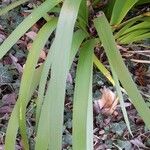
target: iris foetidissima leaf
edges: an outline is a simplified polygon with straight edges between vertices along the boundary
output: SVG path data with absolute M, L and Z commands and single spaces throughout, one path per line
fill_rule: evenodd
M 94 24 L 98 33 L 99 37 L 104 48 L 109 61 L 109 62 L 113 68 L 117 75 L 120 81 L 131 99 L 133 104 L 137 110 L 140 115 L 143 119 L 147 127 L 150 128 L 150 120 L 148 115 L 146 115 L 150 113 L 150 111 L 143 99 L 138 90 L 134 82 L 131 77 L 129 72 L 124 63 L 120 53 L 119 52 L 116 45 L 112 32 L 111 28 L 104 14 L 104 13 L 101 12 L 99 17 L 94 20 Z
M 136 22 L 137 21 L 132 21 L 130 22 L 124 26 L 118 31 L 114 33 L 115 40 L 116 39 L 117 39 L 121 37 L 126 30 Z
M 110 0 L 112 1 L 108 1 L 107 6 L 105 12 L 106 15 L 109 20 L 110 20 L 112 13 L 114 5 L 116 0 Z
M 49 71 L 53 61 L 52 59 L 53 53 L 51 50 L 49 54 L 48 52 L 48 55 L 43 67 L 43 69 L 40 82 L 39 86 L 37 102 L 36 115 L 36 128 L 37 128 L 40 115 L 42 105 L 43 101 L 45 94 L 44 96 L 46 81 L 47 83 L 47 78 L 49 74 Z M 77 30 L 74 34 L 73 39 L 70 55 L 69 60 L 68 73 L 70 68 L 70 67 L 77 52 L 83 40 L 87 37 L 86 33 L 81 30 Z M 43 110 L 47 111 L 46 109 Z
M 115 40 L 116 39 L 123 35 L 126 30 L 127 30 L 131 27 L 135 25 L 134 24 L 136 25 L 142 22 L 147 21 L 148 21 L 148 20 L 150 16 L 150 12 L 146 12 L 146 13 L 141 14 L 125 21 L 118 25 L 113 28 L 115 33 L 114 32 L 115 36 Z
M 121 107 L 124 117 L 125 121 L 127 125 L 127 127 L 131 135 L 132 135 L 131 128 L 130 130 L 130 125 L 127 114 L 124 103 L 123 98 L 121 91 L 125 93 L 126 93 L 123 88 L 120 87 L 118 79 L 116 73 L 113 72 L 113 69 L 112 71 L 113 75 L 113 79 L 110 73 L 105 67 L 98 59 L 95 55 L 94 53 L 93 57 L 93 61 L 96 66 L 101 72 L 108 80 L 112 85 L 116 87 L 117 92 L 119 99 Z
M 143 40 L 150 37 L 150 29 L 140 29 L 142 30 L 138 29 L 140 30 L 136 30 L 127 34 L 124 35 L 118 39 L 117 38 L 117 42 L 118 42 L 122 44 L 128 44 L 133 42 L 137 42 L 138 41 Z
M 136 21 L 141 22 L 146 20 L 148 20 L 146 19 L 150 17 L 150 12 L 146 12 L 146 13 L 141 14 L 137 16 L 133 17 L 130 19 L 126 20 L 123 22 L 114 27 L 113 28 L 118 30 L 130 23 L 133 22 L 135 23 Z
M 150 31 L 150 25 L 149 27 L 150 21 L 150 17 L 146 17 L 148 18 L 146 19 L 142 22 L 135 25 L 133 25 L 125 30 L 122 34 L 126 34 L 132 32 L 136 30 L 140 30 L 139 31 L 142 29 L 149 29 Z
M 96 66 L 108 80 L 110 83 L 111 81 L 111 83 L 114 87 L 114 81 L 110 73 L 100 61 L 96 56 L 94 53 L 93 57 L 93 61 Z
M 128 12 L 134 5 L 135 4 L 137 4 L 135 3 L 139 1 L 137 0 L 129 0 L 131 1 L 123 0 L 116 0 L 114 5 L 111 17 L 110 25 L 111 23 L 111 25 L 115 25 L 115 26 L 121 23 L 121 22 L 124 18 Z
M 9 120 L 6 133 L 5 142 L 5 150 L 15 150 L 16 148 L 16 138 L 19 126 L 18 118 L 19 106 L 19 99 L 16 103 L 14 108 L 11 114 L 11 116 Z M 34 70 L 34 77 L 31 84 L 30 91 L 29 95 L 28 96 L 29 101 L 33 93 L 37 87 L 39 83 L 42 70 L 42 66 L 39 68 Z
M 120 28 L 120 30 L 116 32 L 115 33 L 115 38 L 117 41 L 118 42 L 122 44 L 126 44 L 141 40 L 144 40 L 145 36 L 146 36 L 148 39 L 148 34 L 146 33 L 150 33 L 150 29 L 149 25 L 150 21 L 149 12 L 142 14 L 126 21 L 121 24 L 117 27 L 116 28 L 116 29 Z M 143 34 L 144 36 L 142 36 Z
M 134 42 L 136 42 L 142 40 L 149 39 L 150 37 L 150 32 L 146 33 L 133 37 L 135 36 L 131 36 L 134 38 L 130 39 L 128 38 L 130 37 L 128 37 L 124 39 L 120 40 L 120 43 L 124 44 L 128 44 Z
M 50 35 L 54 30 L 56 26 L 57 20 L 58 19 L 54 18 L 43 26 L 40 30 L 35 39 L 29 52 L 25 66 L 23 73 L 23 74 L 20 87 L 19 94 L 19 98 L 18 96 L 19 102 L 19 125 L 20 133 L 22 137 L 22 142 L 25 149 L 29 149 L 28 140 L 26 132 L 26 120 L 25 116 L 26 112 L 26 107 L 29 101 L 29 97 L 28 96 L 30 92 L 31 85 L 34 75 L 34 70 L 37 64 L 39 57 L 41 51 L 44 46 Z
M 150 3 L 150 1 L 148 0 L 139 0 L 136 5 L 142 5 L 143 4 Z
M 75 82 L 75 89 L 73 103 L 73 149 L 76 150 L 81 149 L 88 150 L 92 150 L 93 148 L 93 123 L 92 94 L 92 81 L 93 61 L 93 51 L 96 44 L 96 41 L 94 40 L 90 40 L 85 42 L 80 50 L 80 54 L 79 61 L 77 66 L 77 70 Z
M 46 1 L 39 6 L 39 7 L 34 10 L 33 11 L 25 20 L 24 18 L 24 21 L 17 26 L 17 27 L 9 36 L 1 45 L 0 48 L 0 60 L 10 49 L 19 39 L 29 28 L 33 25 L 42 17 L 43 17 L 44 14 L 50 10 L 56 5 L 60 2 L 62 1 L 60 0 L 48 0 Z
M 87 31 L 88 19 L 88 14 L 89 16 L 88 12 L 89 14 L 88 10 L 89 12 L 87 4 L 87 0 L 82 0 L 79 10 L 78 19 L 78 24 L 80 27 L 81 28 L 85 31 Z
M 9 11 L 22 4 L 30 0 L 19 0 L 17 1 L 16 1 L 1 9 L 0 10 L 0 16 L 5 14 Z
M 119 38 L 117 40 L 119 43 L 126 44 L 141 40 L 143 40 L 147 38 L 149 38 L 150 34 L 150 26 L 149 28 L 150 21 L 150 17 L 145 17 L 140 19 L 143 19 L 141 20 L 142 22 L 131 26 L 131 27 L 126 28 L 127 29 L 123 31 L 125 32 L 118 31 L 121 33 Z M 126 25 L 127 26 L 129 23 Z M 126 27 L 122 27 L 124 28 Z
M 121 90 L 120 84 L 116 73 L 115 72 L 112 66 L 111 67 L 112 73 L 115 84 L 116 89 L 120 104 L 124 118 L 126 124 L 129 132 L 131 135 L 132 137 L 133 135 L 130 127 L 130 123 L 129 120 L 125 106 L 124 100 L 123 97 Z
M 81 1 L 82 0 L 65 0 L 62 7 L 59 18 L 56 31 L 56 36 L 54 40 L 54 44 L 52 52 L 54 51 L 53 56 L 53 61 L 51 67 L 51 76 L 46 93 L 41 111 L 41 117 L 40 117 L 38 126 L 36 142 L 35 147 L 36 150 L 45 150 L 49 148 L 51 150 L 57 150 L 61 149 L 62 145 L 63 120 L 64 108 L 65 90 L 66 86 L 66 82 L 68 71 L 69 59 L 71 48 L 74 27 L 78 12 Z M 45 112 L 45 107 L 49 111 Z M 46 122 L 46 126 L 44 123 L 42 122 Z

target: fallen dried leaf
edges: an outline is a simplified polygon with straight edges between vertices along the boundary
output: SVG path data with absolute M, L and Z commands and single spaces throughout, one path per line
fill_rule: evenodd
M 37 34 L 36 32 L 32 31 L 28 32 L 25 34 L 25 35 L 32 40 L 34 40 Z
M 0 108 L 0 114 L 2 114 L 11 113 L 12 111 L 14 109 L 9 106 L 4 106 Z
M 11 105 L 16 103 L 16 99 L 17 95 L 14 93 L 10 93 L 12 94 L 7 94 L 2 97 L 2 101 L 5 106 L 7 104 Z
M 102 94 L 102 98 L 94 102 L 94 108 L 98 114 L 99 112 L 100 114 L 100 110 L 103 114 L 107 115 L 111 115 L 112 114 L 116 115 L 118 114 L 115 110 L 117 106 L 118 102 L 118 99 L 114 93 L 109 89 L 104 87 L 102 91 L 101 89 Z
M 109 89 L 104 87 L 101 91 L 102 93 L 102 97 L 99 101 L 99 106 L 101 110 L 103 107 L 108 108 L 110 108 L 113 103 L 114 99 L 115 101 L 116 95 Z
M 0 150 L 4 150 L 4 145 L 0 145 Z
M 136 138 L 132 140 L 129 141 L 132 143 L 132 144 L 139 148 L 150 149 L 147 147 L 143 144 L 141 139 L 140 138 Z

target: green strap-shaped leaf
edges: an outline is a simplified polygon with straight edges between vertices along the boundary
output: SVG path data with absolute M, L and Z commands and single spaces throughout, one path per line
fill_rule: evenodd
M 130 19 L 126 20 L 120 24 L 119 24 L 116 26 L 114 26 L 114 29 L 118 29 L 117 30 L 123 27 L 132 22 L 134 22 L 139 21 L 139 22 L 147 20 L 148 17 L 149 19 L 150 13 L 150 12 L 146 12 L 146 13 L 141 14 L 137 16 L 133 17 Z
M 49 71 L 50 68 L 53 61 L 52 59 L 53 53 L 51 50 L 49 54 L 48 52 L 48 55 L 46 61 L 45 61 L 42 73 L 40 82 L 39 86 L 38 97 L 37 105 L 36 114 L 36 123 L 37 125 L 35 126 L 38 126 L 38 122 L 40 115 L 42 105 L 44 97 L 45 86 L 46 84 Z M 68 70 L 69 72 L 70 67 L 77 52 L 82 42 L 85 38 L 87 35 L 81 30 L 79 30 L 74 33 L 72 45 L 71 50 L 69 61 L 69 65 Z
M 108 1 L 107 6 L 105 10 L 105 13 L 108 19 L 109 20 L 110 20 L 112 13 L 114 5 L 116 0 L 110 0 L 112 1 Z M 98 1 L 99 3 L 99 0 Z
M 51 70 L 51 77 L 45 97 L 42 109 L 41 110 L 41 116 L 39 120 L 38 129 L 35 148 L 37 150 L 45 150 L 49 147 L 50 150 L 60 150 L 62 145 L 62 132 L 63 122 L 64 104 L 65 92 L 67 75 L 68 73 L 69 59 L 72 41 L 74 27 L 78 12 L 81 0 L 65 0 L 62 7 L 59 18 L 56 32 L 56 36 L 54 40 L 54 44 L 52 52 L 54 51 L 53 56 L 52 55 L 53 59 Z M 45 112 L 45 107 L 49 111 Z
M 19 0 L 17 1 L 16 1 L 5 7 L 1 9 L 0 10 L 0 16 L 5 14 L 9 11 L 22 4 L 30 0 Z
M 127 113 L 125 106 L 124 100 L 123 97 L 121 90 L 120 84 L 118 78 L 118 77 L 114 70 L 112 66 L 111 65 L 111 69 L 112 71 L 113 77 L 115 84 L 116 89 L 118 96 L 121 107 L 125 122 L 127 126 L 128 130 L 131 135 L 132 136 L 133 136 L 130 126 L 130 124 Z
M 115 39 L 116 39 L 120 38 L 125 31 L 129 28 L 131 27 L 129 26 L 131 26 L 137 21 L 132 21 L 128 23 L 119 30 L 120 31 L 115 32 L 115 36 L 114 34 Z
M 135 25 L 127 29 L 122 33 L 125 34 L 126 34 L 136 30 L 139 30 L 140 32 L 140 29 L 149 29 L 150 31 L 150 16 L 147 20 L 141 23 Z
M 36 38 L 33 43 L 28 55 L 24 70 L 21 82 L 20 88 L 19 95 L 18 99 L 20 100 L 19 117 L 19 121 L 20 131 L 22 138 L 23 145 L 25 149 L 29 149 L 28 144 L 28 139 L 26 133 L 26 120 L 25 115 L 26 111 L 26 107 L 29 101 L 28 96 L 30 92 L 30 87 L 33 85 L 31 85 L 34 75 L 34 70 L 38 61 L 40 53 L 45 44 L 48 39 L 48 38 L 50 35 L 54 30 L 56 26 L 57 21 L 56 19 L 52 19 L 52 20 L 45 24 L 40 30 Z
M 150 3 L 150 1 L 148 0 L 139 0 L 137 4 L 135 5 L 140 5 L 148 3 Z
M 93 60 L 93 50 L 96 43 L 95 40 L 90 40 L 83 44 L 83 45 L 80 51 L 80 55 L 77 70 L 75 84 L 75 90 L 73 102 L 73 150 L 92 150 L 93 148 L 93 119 L 92 100 L 92 80 Z
M 16 138 L 18 130 L 19 124 L 18 116 L 19 108 L 19 100 L 18 100 L 15 105 L 14 109 L 13 110 L 10 118 L 9 121 L 7 128 L 7 130 L 5 140 L 5 150 L 15 150 L 16 148 Z M 28 98 L 30 99 L 38 84 L 39 84 L 41 72 L 42 71 L 42 67 L 39 68 L 34 71 L 34 77 L 31 84 L 32 85 L 30 89 L 30 94 L 29 92 Z
M 33 11 L 23 22 L 19 24 L 17 28 L 13 31 L 5 41 L 1 44 L 0 49 L 0 60 L 10 49 L 19 39 L 29 28 L 33 25 L 47 12 L 60 2 L 62 0 L 48 0 L 46 1 L 39 6 L 39 7 L 34 10 Z
M 110 73 L 106 68 L 99 60 L 94 53 L 93 57 L 93 61 L 96 66 L 103 74 L 109 81 L 110 82 L 111 82 L 113 86 L 114 84 L 113 78 L 112 78 Z
M 125 44 L 126 44 L 138 41 L 150 38 L 150 32 L 146 33 L 145 33 L 137 36 L 131 39 L 124 39 L 119 42 Z
M 148 114 L 150 114 L 150 111 L 143 99 L 138 90 L 130 75 L 130 74 L 123 61 L 116 44 L 114 38 L 112 34 L 111 28 L 104 14 L 101 12 L 99 17 L 98 18 L 94 20 L 94 24 L 98 33 L 100 39 L 103 45 L 108 58 L 109 62 L 113 68 L 122 84 L 132 101 L 133 104 L 143 119 L 147 127 L 150 128 L 150 120 Z
M 114 6 L 112 13 L 110 24 L 113 25 L 117 25 L 121 23 L 121 22 L 128 12 L 138 0 L 128 0 L 130 1 L 124 0 L 116 0 Z
M 82 0 L 79 11 L 78 20 L 80 27 L 84 29 L 86 32 L 87 28 L 86 30 L 88 23 L 88 12 L 89 14 L 88 10 L 89 12 L 87 5 L 87 0 Z
M 145 33 L 143 30 L 139 30 L 139 31 L 134 32 L 130 35 L 121 39 L 118 39 L 119 42 L 123 44 L 127 44 L 138 41 L 150 38 L 150 33 L 148 29 L 148 32 Z

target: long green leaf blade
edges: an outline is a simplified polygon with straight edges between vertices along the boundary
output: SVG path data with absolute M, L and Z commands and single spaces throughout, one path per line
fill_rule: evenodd
M 119 79 L 127 92 L 129 96 L 132 100 L 132 102 L 135 107 L 143 119 L 147 127 L 150 128 L 150 120 L 148 115 L 146 115 L 150 113 L 150 111 L 143 99 L 138 90 L 130 75 L 130 74 L 126 67 L 118 50 L 114 38 L 112 34 L 111 28 L 104 14 L 102 12 L 99 17 L 93 21 L 98 32 L 99 37 L 103 45 L 107 55 L 108 59 L 110 63 L 113 67 Z
M 114 6 L 111 18 L 110 24 L 113 25 L 118 25 L 120 22 L 121 24 L 121 22 L 125 16 L 128 12 L 138 0 L 129 0 L 131 1 L 123 0 L 116 0 Z
M 19 99 L 16 103 L 11 115 L 7 128 L 5 140 L 5 150 L 15 150 L 16 148 L 15 149 L 16 145 L 16 138 L 18 130 L 19 124 L 18 114 L 19 110 Z M 28 99 L 30 99 L 38 84 L 39 84 L 41 72 L 42 70 L 42 65 L 41 67 L 35 70 L 34 73 L 34 77 L 32 81 L 30 92 L 28 96 Z
M 150 16 L 148 19 L 141 23 L 135 25 L 127 29 L 122 33 L 125 34 L 126 34 L 136 30 L 140 30 L 139 31 L 142 29 L 149 29 L 150 31 L 150 24 L 149 26 L 150 22 Z
M 40 82 L 39 86 L 38 97 L 37 107 L 36 114 L 36 119 L 37 125 L 38 127 L 38 122 L 40 115 L 42 105 L 44 97 L 44 95 L 45 87 L 49 71 L 53 61 L 52 54 L 54 52 L 50 51 L 50 54 L 49 52 L 46 60 L 47 61 L 45 61 L 42 73 Z M 79 30 L 74 33 L 72 45 L 71 50 L 69 61 L 69 65 L 68 72 L 70 68 L 74 58 L 82 42 L 87 35 L 81 30 Z
M 54 46 L 53 61 L 51 69 L 51 77 L 45 97 L 43 106 L 41 110 L 41 116 L 39 121 L 38 130 L 35 148 L 37 150 L 45 150 L 49 147 L 50 150 L 60 150 L 62 145 L 62 132 L 63 122 L 64 104 L 65 92 L 66 82 L 68 71 L 69 59 L 72 41 L 74 27 L 78 12 L 81 0 L 65 0 L 63 4 L 63 6 L 61 10 L 56 32 L 56 36 L 54 40 Z M 45 108 L 49 110 L 46 112 L 44 111 Z M 48 115 L 48 120 L 44 117 Z M 43 122 L 47 122 L 47 124 L 43 124 Z
M 117 75 L 114 70 L 112 66 L 111 65 L 111 69 L 112 71 L 113 77 L 115 84 L 116 89 L 118 96 L 121 107 L 125 122 L 127 126 L 129 133 L 133 136 L 130 126 L 130 124 L 127 113 L 124 102 L 123 97 L 121 90 L 121 89 Z
M 125 44 L 127 44 L 138 41 L 150 38 L 150 32 L 146 32 L 148 33 L 142 33 L 144 34 L 134 36 L 134 34 L 126 37 L 126 38 L 121 39 L 120 42 L 120 43 Z M 139 32 L 140 34 L 140 31 Z M 130 39 L 130 37 L 131 37 L 131 38 Z
M 60 2 L 61 0 L 48 0 L 46 1 L 33 11 L 23 22 L 19 24 L 19 25 L 9 36 L 2 44 L 0 47 L 0 60 L 10 49 L 19 39 L 31 26 L 35 23 L 47 12 Z
M 75 90 L 73 102 L 73 150 L 80 150 L 78 149 L 87 150 L 92 150 L 93 148 L 93 120 L 92 101 L 92 80 L 93 60 L 93 50 L 95 46 L 96 42 L 93 40 L 92 40 L 85 42 L 80 51 L 80 55 L 77 69 L 76 78 Z
M 105 67 L 98 59 L 94 53 L 93 57 L 93 61 L 96 66 L 103 74 L 109 81 L 110 83 L 111 81 L 112 85 L 114 85 L 114 81 L 113 78 L 112 78 L 110 73 Z
M 30 0 L 19 0 L 17 1 L 16 1 L 5 7 L 1 9 L 0 10 L 0 16 L 5 14 L 9 11 L 22 4 Z
M 28 144 L 28 139 L 26 133 L 26 118 L 25 120 L 26 107 L 29 100 L 28 101 L 28 96 L 30 92 L 30 87 L 33 85 L 31 85 L 34 75 L 34 68 L 35 68 L 38 61 L 41 50 L 44 46 L 50 35 L 54 30 L 55 29 L 57 20 L 56 19 L 52 19 L 52 20 L 45 24 L 40 30 L 36 38 L 33 43 L 30 51 L 28 55 L 26 63 L 21 82 L 19 94 L 20 105 L 19 112 L 19 120 L 20 132 L 22 137 L 22 141 L 24 145 L 24 148 L 29 149 Z

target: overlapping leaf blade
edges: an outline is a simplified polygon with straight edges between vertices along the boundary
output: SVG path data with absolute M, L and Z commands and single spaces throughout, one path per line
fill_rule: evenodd
M 38 34 L 33 44 L 28 56 L 22 79 L 21 84 L 19 95 L 18 102 L 19 108 L 16 106 L 15 106 L 14 114 L 12 114 L 12 120 L 10 123 L 11 125 L 13 121 L 14 122 L 13 118 L 17 118 L 15 117 L 20 116 L 19 118 L 19 122 L 21 134 L 23 137 L 24 147 L 27 149 L 29 149 L 26 135 L 26 129 L 25 127 L 26 121 L 25 117 L 26 107 L 31 97 L 31 95 L 30 95 L 32 90 L 31 89 L 34 84 L 32 81 L 34 77 L 35 74 L 34 73 L 35 67 L 37 63 L 40 53 L 40 52 L 47 40 L 49 36 L 55 28 L 56 26 L 56 19 L 52 20 L 45 25 L 41 29 Z M 18 127 L 16 124 L 16 129 L 14 129 L 13 134 L 10 136 L 16 136 L 16 130 Z M 19 115 L 13 116 L 17 113 L 15 110 L 18 109 Z M 15 138 L 14 138 L 10 140 L 15 140 Z M 15 124 L 17 123 L 18 125 L 17 121 Z M 9 148 L 9 143 L 8 146 Z M 9 140 L 9 137 L 8 138 Z
M 51 54 L 54 52 L 50 51 L 50 54 L 49 52 L 46 60 L 47 61 L 45 61 L 42 73 L 40 82 L 39 86 L 38 97 L 37 107 L 36 114 L 36 119 L 37 125 L 38 127 L 38 122 L 40 115 L 42 105 L 44 97 L 44 95 L 45 87 L 49 71 L 49 70 L 51 66 L 53 61 L 52 58 L 53 55 Z M 74 34 L 73 39 L 69 60 L 68 73 L 69 71 L 69 69 L 78 50 L 83 40 L 87 35 L 81 30 L 77 30 Z
M 115 72 L 112 66 L 111 67 L 111 68 L 114 80 L 116 89 L 118 96 L 121 107 L 125 122 L 127 126 L 129 133 L 133 136 L 130 126 L 130 124 L 129 120 L 125 106 L 124 100 L 123 97 L 121 90 L 120 84 L 116 73 Z
M 131 1 L 123 0 L 116 0 L 114 6 L 112 13 L 110 24 L 113 25 L 118 25 L 120 22 L 121 24 L 121 22 L 124 18 L 128 12 L 134 5 L 135 4 L 137 4 L 135 3 L 139 1 L 137 0 L 129 0 Z
M 5 14 L 9 11 L 22 4 L 30 0 L 19 0 L 17 1 L 16 1 L 12 3 L 6 7 L 5 7 L 1 9 L 0 10 L 0 16 Z
M 25 112 L 26 114 L 26 107 L 29 100 L 28 101 L 28 96 L 30 92 L 30 87 L 33 85 L 31 85 L 33 78 L 34 72 L 34 68 L 35 68 L 39 58 L 40 53 L 45 44 L 48 39 L 48 38 L 50 35 L 54 30 L 55 29 L 57 20 L 55 19 L 53 19 L 47 23 L 42 27 L 37 36 L 34 42 L 33 43 L 29 53 L 28 56 L 25 67 L 22 78 L 20 88 L 19 94 L 19 98 L 18 99 L 20 100 L 19 117 L 20 115 L 19 120 L 20 130 L 23 140 L 24 143 L 23 144 L 27 146 L 27 142 L 26 129 L 25 125 L 26 123 Z
M 132 100 L 132 102 L 135 107 L 143 119 L 147 127 L 150 128 L 150 121 L 148 116 L 146 115 L 150 113 L 150 111 L 143 99 L 139 92 L 128 71 L 125 65 L 117 48 L 114 38 L 112 34 L 111 29 L 107 20 L 104 14 L 101 11 L 101 15 L 96 19 L 94 21 L 95 26 L 98 32 L 98 34 L 106 52 L 109 62 L 112 66 L 122 84 L 127 92 L 129 96 Z
M 9 50 L 19 39 L 31 26 L 35 23 L 47 12 L 60 2 L 62 0 L 52 0 L 50 1 L 48 0 L 43 3 L 30 14 L 23 22 L 18 25 L 18 26 L 9 36 L 2 44 L 0 47 L 0 60 Z
M 92 80 L 93 60 L 93 50 L 95 46 L 96 42 L 93 40 L 92 40 L 85 42 L 80 51 L 80 54 L 78 66 L 77 68 L 75 90 L 73 104 L 73 148 L 74 150 L 83 149 L 89 150 L 93 149 L 93 120 L 92 101 Z
M 54 44 L 53 49 L 55 49 L 51 51 L 54 51 L 53 56 L 54 60 L 51 67 L 51 77 L 46 94 L 44 100 L 43 106 L 41 110 L 41 116 L 39 120 L 37 135 L 36 143 L 35 148 L 41 150 L 46 150 L 49 146 L 49 149 L 56 150 L 57 150 L 61 149 L 62 143 L 62 136 L 61 138 L 62 133 L 63 121 L 64 105 L 65 91 L 67 75 L 68 72 L 69 60 L 70 53 L 72 41 L 74 27 L 78 12 L 81 0 L 65 0 L 62 7 L 59 18 L 56 32 L 56 36 L 54 40 Z M 48 112 L 45 112 L 45 108 L 49 110 Z M 46 126 L 42 123 L 46 121 Z M 49 118 L 45 118 L 46 115 Z
M 5 150 L 15 150 L 16 144 L 16 138 L 18 130 L 19 124 L 18 114 L 19 110 L 19 101 L 18 99 L 17 103 L 16 103 L 11 115 L 7 128 L 7 130 L 5 140 Z M 32 85 L 28 97 L 30 99 L 38 84 L 39 84 L 41 72 L 42 70 L 42 65 L 41 67 L 35 70 L 34 73 L 34 77 L 31 84 Z
M 110 73 L 105 67 L 99 60 L 94 53 L 93 60 L 93 61 L 96 66 L 103 74 L 109 81 L 109 83 L 110 81 L 113 86 L 114 84 L 113 78 L 112 78 Z

